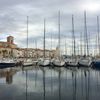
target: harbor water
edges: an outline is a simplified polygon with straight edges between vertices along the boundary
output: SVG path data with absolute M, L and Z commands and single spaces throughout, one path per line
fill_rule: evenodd
M 3 69 L 0 69 L 0 100 L 100 100 L 100 71 L 95 69 L 87 68 L 53 68 L 44 67 L 46 68 L 41 67 L 37 67 L 31 66 L 33 67 L 27 67 L 23 68 L 19 67 Z

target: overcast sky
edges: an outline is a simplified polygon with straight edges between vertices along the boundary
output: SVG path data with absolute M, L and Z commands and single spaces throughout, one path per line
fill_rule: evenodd
M 71 19 L 72 14 L 74 15 L 75 31 L 75 35 L 77 39 L 77 43 L 81 32 L 83 33 L 84 31 L 84 10 L 86 10 L 87 14 L 87 21 L 88 33 L 92 35 L 90 35 L 91 40 L 96 37 L 97 31 L 96 17 L 100 15 L 100 0 L 0 0 L 0 40 L 4 41 L 6 40 L 5 38 L 9 35 L 11 35 L 15 37 L 15 43 L 18 44 L 19 47 L 26 47 L 26 17 L 29 16 L 29 47 L 34 47 L 34 43 L 33 45 L 34 40 L 37 40 L 38 42 L 38 47 L 42 47 L 43 39 L 43 19 L 46 18 L 46 36 L 47 42 L 46 46 L 47 48 L 50 47 L 50 42 L 51 32 L 53 35 L 53 47 L 56 47 L 57 45 L 58 26 L 58 12 L 60 9 L 61 13 L 61 31 L 62 45 L 64 45 L 64 40 L 66 36 L 67 45 L 69 45 L 71 42 L 71 29 L 72 31 L 71 22 L 72 24 Z

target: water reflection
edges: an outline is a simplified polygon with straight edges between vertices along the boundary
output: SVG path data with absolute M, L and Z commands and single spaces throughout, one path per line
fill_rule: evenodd
M 45 100 L 45 71 L 46 70 L 42 69 L 43 73 L 43 100 Z
M 4 69 L 0 69 L 0 100 L 40 100 L 67 100 L 65 99 L 72 100 L 99 100 L 100 96 L 99 94 L 100 92 L 100 79 L 99 81 L 100 75 L 100 71 L 98 70 L 87 68 L 79 68 L 81 69 L 75 68 L 69 68 L 71 69 L 63 68 L 56 68 L 52 69 L 48 68 L 37 67 L 31 66 L 33 67 L 29 67 L 21 68 L 22 67 L 14 68 Z
M 27 89 L 28 87 L 27 76 L 28 71 L 26 69 L 26 100 L 28 99 L 28 94 L 27 96 L 28 92 Z
M 14 69 L 14 71 L 11 67 L 10 69 L 1 69 L 0 72 L 0 78 L 5 78 L 6 79 L 6 83 L 9 84 L 11 84 L 13 81 L 13 75 L 15 75 L 17 71 L 17 70 Z

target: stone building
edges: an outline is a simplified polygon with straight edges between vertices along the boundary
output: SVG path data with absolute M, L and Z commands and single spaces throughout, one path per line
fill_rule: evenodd
M 0 57 L 12 57 L 13 55 L 13 50 L 17 48 L 17 46 L 14 42 L 14 37 L 10 36 L 9 37 L 8 35 L 7 40 L 6 42 L 0 41 Z
M 14 37 L 10 36 L 8 36 L 7 39 L 7 41 L 5 42 L 0 41 L 0 48 L 17 48 L 17 46 L 18 45 L 14 44 Z

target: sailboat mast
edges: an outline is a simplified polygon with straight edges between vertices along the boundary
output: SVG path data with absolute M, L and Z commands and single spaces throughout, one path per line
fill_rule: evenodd
M 73 46 L 72 47 L 74 57 L 76 55 L 75 46 L 76 48 L 75 43 L 75 39 L 74 26 L 74 16 L 72 14 L 72 39 L 73 43 L 72 41 L 73 45 L 72 43 Z
M 44 36 L 43 47 L 44 45 L 43 50 L 44 48 L 43 52 L 44 54 L 43 55 L 45 60 L 45 18 L 44 20 Z
M 27 46 L 27 53 L 26 51 L 27 54 L 27 58 L 28 56 L 28 21 L 29 17 L 27 15 L 27 44 L 26 42 Z
M 66 38 L 65 40 L 65 55 L 67 55 L 67 50 L 66 47 L 67 49 L 66 42 Z
M 27 55 L 26 53 L 28 59 L 28 15 L 27 17 L 27 44 L 26 42 L 27 46 L 27 50 L 26 48 L 27 52 L 26 51 Z M 27 100 L 28 96 L 27 91 L 28 84 L 27 80 L 27 76 L 28 72 L 26 70 L 26 100 Z
M 89 50 L 88 45 L 88 41 L 87 28 L 87 24 L 86 15 L 86 11 L 84 11 L 84 31 L 86 44 L 86 49 L 85 47 L 87 54 L 88 56 L 89 54 Z
M 80 38 L 80 55 L 84 54 L 82 52 L 83 48 L 82 47 L 82 33 L 81 31 Z
M 35 40 L 35 46 L 36 50 L 35 48 L 36 52 L 36 59 L 38 59 L 38 55 L 37 46 L 37 40 Z
M 61 43 L 60 38 L 60 10 L 58 13 L 58 29 L 59 33 L 58 38 L 58 44 L 59 48 L 58 46 L 59 52 L 59 57 L 60 59 L 60 54 L 61 56 L 60 51 L 60 41 Z
M 95 56 L 98 54 L 98 35 L 96 35 L 96 40 L 95 41 L 96 43 L 95 52 L 97 52 Z
M 50 58 L 52 58 L 52 32 L 51 34 L 51 48 L 50 52 L 51 50 L 50 54 Z
M 100 40 L 99 28 L 99 16 L 97 16 L 97 26 L 98 38 L 98 45 L 99 57 L 100 55 L 100 42 L 99 38 Z

